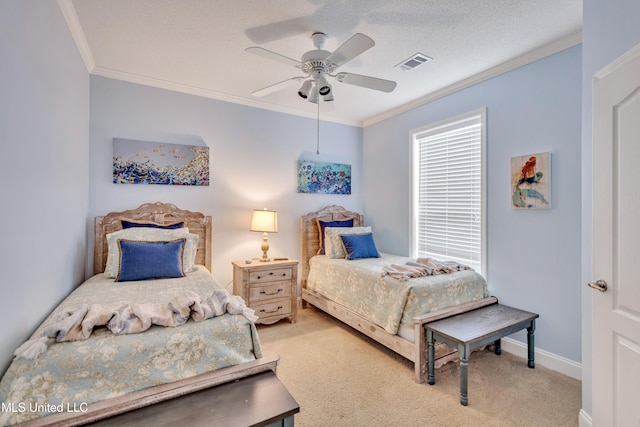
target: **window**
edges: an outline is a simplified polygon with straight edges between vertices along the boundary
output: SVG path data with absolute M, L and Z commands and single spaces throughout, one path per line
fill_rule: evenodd
M 480 110 L 472 113 L 423 128 L 412 132 L 413 156 L 413 204 L 412 208 L 413 238 L 413 257 L 431 257 L 442 260 L 453 260 L 469 265 L 483 275 L 485 268 L 485 173 L 484 169 L 485 145 L 485 110 Z

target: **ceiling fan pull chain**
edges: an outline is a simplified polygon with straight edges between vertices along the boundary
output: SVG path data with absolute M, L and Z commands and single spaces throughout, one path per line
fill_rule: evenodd
M 317 150 L 316 154 L 319 155 L 319 151 L 320 133 L 320 115 L 319 117 L 320 109 L 320 102 L 321 102 L 318 98 L 317 105 Z

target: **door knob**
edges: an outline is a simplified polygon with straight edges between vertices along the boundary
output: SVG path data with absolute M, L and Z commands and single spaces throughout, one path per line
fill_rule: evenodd
M 607 283 L 603 280 L 598 280 L 594 283 L 595 282 L 589 282 L 588 285 L 589 287 L 597 290 L 601 292 L 606 292 L 608 288 Z

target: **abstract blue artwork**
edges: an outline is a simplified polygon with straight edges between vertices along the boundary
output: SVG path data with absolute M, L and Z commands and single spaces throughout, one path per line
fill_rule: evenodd
M 172 185 L 209 186 L 209 148 L 205 146 L 182 145 L 113 138 L 113 182 L 127 184 L 149 184 Z
M 303 160 L 298 160 L 298 193 L 344 194 L 351 194 L 351 165 Z

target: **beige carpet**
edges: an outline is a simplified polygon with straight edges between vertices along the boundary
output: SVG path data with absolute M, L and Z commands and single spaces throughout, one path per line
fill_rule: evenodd
M 459 380 L 457 363 L 450 363 L 436 371 L 436 385 L 416 384 L 413 379 L 413 364 L 315 308 L 298 310 L 298 321 L 294 325 L 285 320 L 269 326 L 259 325 L 258 329 L 265 354 L 279 354 L 281 358 L 278 376 L 299 404 L 302 411 L 294 417 L 296 427 L 342 426 L 577 426 L 581 400 L 581 386 L 579 381 L 538 365 L 535 369 L 527 368 L 525 360 L 505 352 L 500 357 L 487 350 L 473 353 L 469 363 L 469 404 L 466 408 L 459 404 Z

